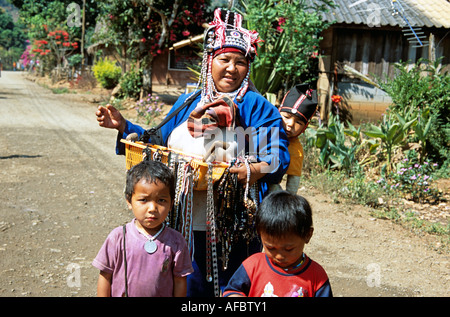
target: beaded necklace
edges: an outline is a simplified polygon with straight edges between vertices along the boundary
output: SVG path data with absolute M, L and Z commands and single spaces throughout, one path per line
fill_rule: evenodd
M 293 271 L 299 268 L 304 262 L 305 258 L 305 254 L 303 253 L 302 253 L 300 262 L 294 266 L 289 268 L 283 268 L 283 270 L 287 272 L 289 271 Z
M 222 256 L 221 259 L 223 270 L 227 269 L 229 255 L 235 242 L 242 240 L 248 242 L 257 235 L 254 226 L 254 217 L 257 207 L 256 200 L 258 189 L 256 184 L 249 186 L 250 174 L 250 160 L 246 156 L 245 158 L 236 160 L 231 163 L 230 167 L 226 169 L 218 186 L 217 190 L 218 194 L 217 204 L 217 225 L 220 229 L 218 239 L 221 245 Z M 229 173 L 229 169 L 233 166 L 243 162 L 247 168 L 247 181 L 245 188 L 237 181 L 237 174 Z

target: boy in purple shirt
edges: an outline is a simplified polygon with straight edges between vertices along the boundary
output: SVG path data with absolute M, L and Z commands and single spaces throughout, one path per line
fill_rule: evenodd
M 165 220 L 173 204 L 175 193 L 174 175 L 169 168 L 160 162 L 154 161 L 145 161 L 129 169 L 127 175 L 125 195 L 129 209 L 133 211 L 135 218 L 129 223 L 122 227 L 115 228 L 108 236 L 92 264 L 100 270 L 97 291 L 97 296 L 108 296 L 169 297 L 174 296 L 179 297 L 186 296 L 187 287 L 186 278 L 193 270 L 189 252 L 185 240 L 181 234 L 173 229 L 166 226 Z

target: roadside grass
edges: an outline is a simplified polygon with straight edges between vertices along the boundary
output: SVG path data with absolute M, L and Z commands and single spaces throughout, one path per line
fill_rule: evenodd
M 445 224 L 438 222 L 433 222 L 419 218 L 417 213 L 413 212 L 410 207 L 402 203 L 401 197 L 393 195 L 386 197 L 386 194 L 372 182 L 362 177 L 356 179 L 353 177 L 349 177 L 343 173 L 336 171 L 309 171 L 308 175 L 302 176 L 301 184 L 315 188 L 323 193 L 328 194 L 334 203 L 339 204 L 357 204 L 367 206 L 369 211 L 368 216 L 391 221 L 419 235 L 428 234 L 436 236 L 440 243 L 438 252 L 448 252 L 450 249 L 450 223 Z

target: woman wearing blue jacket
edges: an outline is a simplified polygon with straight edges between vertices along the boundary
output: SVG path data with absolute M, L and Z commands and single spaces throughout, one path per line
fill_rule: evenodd
M 242 17 L 238 14 L 227 10 L 216 9 L 214 19 L 206 33 L 201 78 L 202 90 L 200 95 L 194 93 L 181 95 L 170 111 L 169 115 L 183 105 L 188 98 L 192 98 L 191 104 L 183 109 L 161 128 L 164 145 L 173 148 L 178 148 L 179 143 L 190 143 L 184 140 L 194 140 L 187 125 L 192 112 L 225 97 L 233 101 L 236 106 L 236 118 L 245 137 L 238 139 L 238 149 L 245 149 L 245 153 L 257 159 L 249 165 L 234 165 L 228 172 L 237 174 L 238 182 L 253 184 L 258 183 L 260 201 L 267 192 L 269 184 L 275 184 L 280 181 L 289 165 L 288 140 L 282 125 L 282 121 L 278 109 L 269 102 L 254 88 L 249 80 L 250 66 L 255 57 L 259 33 L 242 28 Z M 205 269 L 206 238 L 205 234 L 206 222 L 206 191 L 194 191 L 193 223 L 194 237 L 194 273 L 188 277 L 188 296 L 211 296 L 215 294 L 212 284 L 206 281 Z M 119 139 L 125 138 L 132 133 L 143 134 L 145 129 L 124 119 L 120 112 L 110 105 L 100 106 L 96 114 L 100 126 L 119 130 L 116 148 L 116 154 L 124 154 L 124 148 Z M 259 242 L 244 243 L 234 245 L 229 258 L 227 270 L 219 272 L 219 282 L 221 289 L 227 285 L 228 280 L 242 261 L 250 255 L 261 250 Z M 250 167 L 250 177 L 248 180 L 248 167 Z

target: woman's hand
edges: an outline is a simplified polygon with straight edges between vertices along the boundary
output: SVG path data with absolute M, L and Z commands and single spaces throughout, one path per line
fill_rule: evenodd
M 268 163 L 264 162 L 260 162 L 258 163 L 249 163 L 251 173 L 250 174 L 249 186 L 253 185 L 256 181 L 263 177 L 266 173 L 262 173 L 261 170 L 264 167 L 269 167 Z M 245 164 L 241 163 L 241 164 L 231 167 L 229 171 L 231 173 L 236 173 L 238 176 L 238 181 L 244 184 L 247 182 L 247 168 Z
M 97 120 L 100 126 L 107 128 L 116 129 L 123 134 L 126 126 L 126 120 L 117 109 L 112 106 L 109 104 L 105 106 L 99 106 L 96 112 Z

